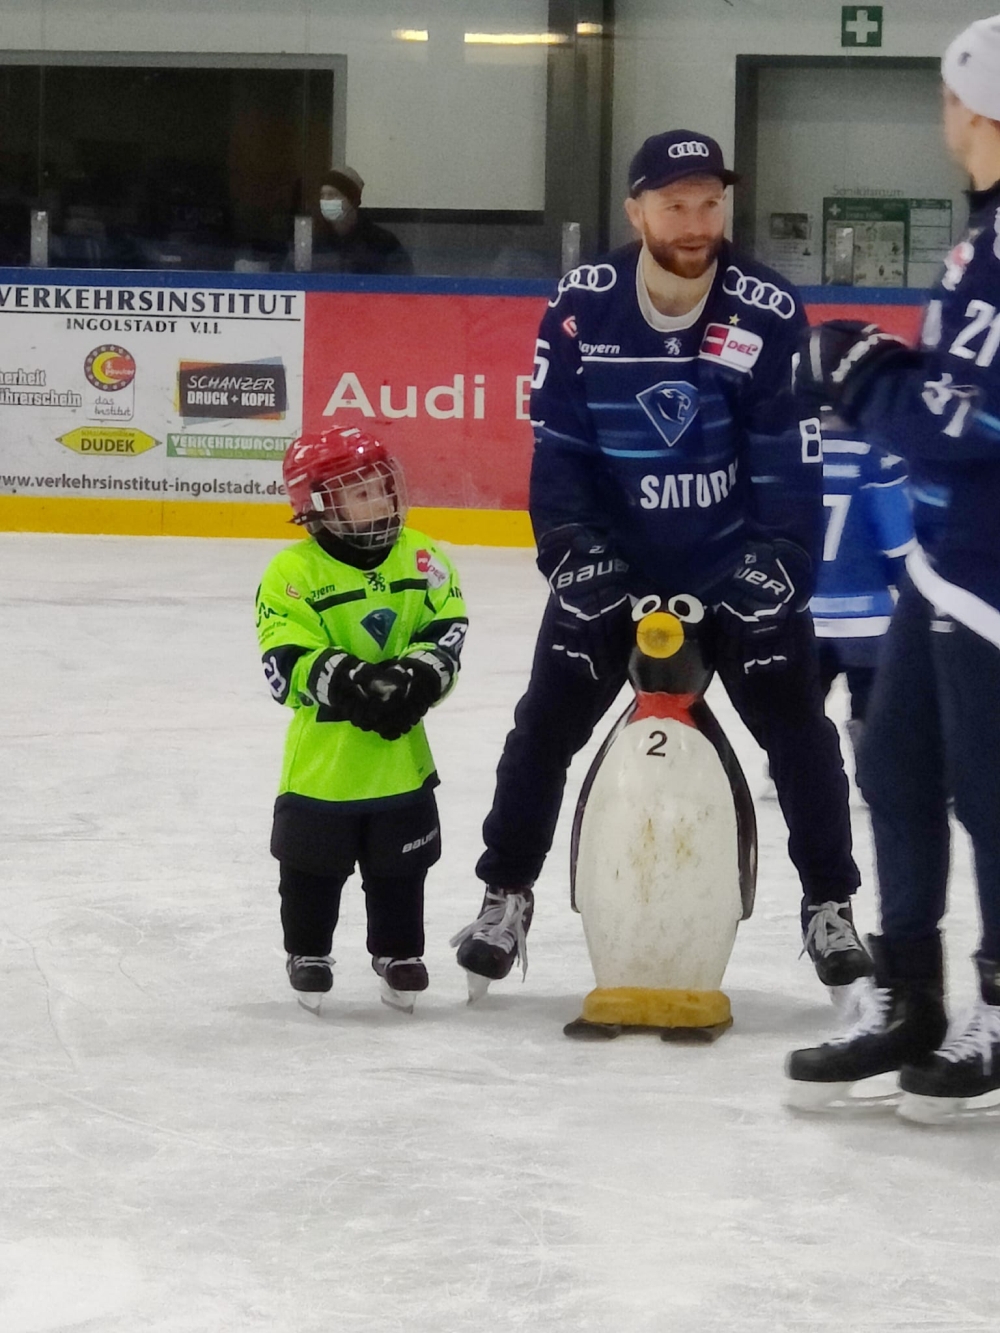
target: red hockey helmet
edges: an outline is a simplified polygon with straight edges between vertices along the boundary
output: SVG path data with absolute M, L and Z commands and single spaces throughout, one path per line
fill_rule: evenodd
M 401 467 L 379 440 L 351 426 L 306 434 L 291 442 L 283 461 L 284 486 L 296 522 L 316 531 L 323 527 L 350 546 L 368 550 L 389 549 L 396 541 L 405 521 L 407 509 L 405 484 Z

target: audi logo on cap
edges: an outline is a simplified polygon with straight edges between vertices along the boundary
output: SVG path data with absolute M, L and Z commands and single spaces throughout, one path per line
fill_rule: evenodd
M 746 275 L 735 265 L 731 265 L 726 271 L 723 283 L 723 291 L 728 295 L 733 296 L 748 306 L 771 312 L 783 319 L 791 319 L 795 313 L 796 307 L 794 297 L 787 291 L 753 276 Z
M 670 145 L 668 149 L 668 156 L 673 159 L 692 156 L 709 157 L 710 151 L 707 145 L 700 141 L 686 141 Z

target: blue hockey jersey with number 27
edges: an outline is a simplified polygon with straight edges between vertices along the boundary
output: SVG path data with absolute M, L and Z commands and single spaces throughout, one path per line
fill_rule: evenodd
M 818 563 L 822 526 L 821 442 L 816 421 L 801 424 L 790 391 L 791 359 L 806 319 L 794 288 L 776 273 L 722 246 L 714 280 L 702 308 L 685 320 L 656 322 L 642 283 L 638 242 L 564 276 L 543 318 L 537 346 L 530 412 L 536 437 L 529 506 L 537 540 L 555 528 L 578 523 L 605 540 L 629 565 L 628 582 L 633 593 L 711 593 L 732 571 L 748 537 L 782 536 L 800 543 Z
M 876 639 L 887 631 L 894 603 L 890 588 L 898 583 L 905 557 L 914 546 L 911 510 L 906 488 L 907 475 L 903 458 L 882 452 L 846 430 L 830 428 L 824 429 L 824 503 L 826 522 L 821 562 L 811 606 L 817 637 L 840 639 Z

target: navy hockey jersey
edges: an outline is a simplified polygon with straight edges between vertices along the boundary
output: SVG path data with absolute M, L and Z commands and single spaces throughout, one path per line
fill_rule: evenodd
M 917 545 L 906 566 L 917 588 L 935 605 L 1000 647 L 1000 310 L 1000 182 L 990 190 L 973 193 L 969 232 L 948 257 L 942 276 L 932 290 L 923 325 L 920 365 L 887 370 L 875 377 L 854 412 L 863 437 L 904 455 L 909 464 Z
M 710 592 L 731 572 L 748 537 L 784 536 L 801 544 L 817 563 L 821 534 L 821 446 L 817 421 L 801 423 L 790 391 L 791 359 L 806 320 L 795 289 L 776 273 L 722 246 L 713 283 L 700 310 L 693 312 L 686 327 L 658 328 L 651 317 L 639 266 L 638 241 L 562 278 L 541 323 L 530 406 L 535 439 L 529 506 L 537 540 L 558 527 L 577 523 L 610 542 L 614 553 L 629 563 L 629 588 L 636 593 Z
M 826 521 L 821 561 L 811 608 L 818 638 L 876 639 L 887 631 L 894 603 L 890 588 L 897 584 L 904 558 L 914 546 L 913 531 L 904 460 L 897 455 L 886 454 L 848 432 L 832 428 L 824 429 L 823 449 L 824 505 Z

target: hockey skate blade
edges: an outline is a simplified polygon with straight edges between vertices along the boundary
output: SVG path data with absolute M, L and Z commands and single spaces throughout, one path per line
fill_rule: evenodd
M 300 1007 L 316 1016 L 321 1014 L 324 1000 L 329 992 L 296 992 L 297 1001 Z
M 949 1097 L 933 1097 L 912 1093 L 904 1092 L 896 1112 L 900 1117 L 911 1122 L 926 1125 L 940 1125 L 953 1121 L 966 1104 L 965 1099 Z
M 899 1104 L 899 1087 L 890 1086 L 884 1091 L 878 1090 L 886 1085 L 884 1074 L 856 1081 L 826 1082 L 787 1079 L 783 1101 L 788 1109 L 809 1112 L 823 1112 L 862 1113 L 883 1108 L 895 1109 Z
M 383 1004 L 399 1011 L 412 1014 L 414 1010 L 416 997 L 419 992 L 397 990 L 388 985 L 384 979 L 380 978 L 380 997 Z
M 819 1082 L 799 1080 L 787 1080 L 783 1102 L 790 1109 L 804 1111 L 820 1111 L 829 1109 L 835 1105 L 844 1103 L 850 1098 L 851 1082 Z
M 468 993 L 467 1003 L 471 1005 L 484 998 L 488 991 L 492 979 L 470 971 L 466 970 Z

